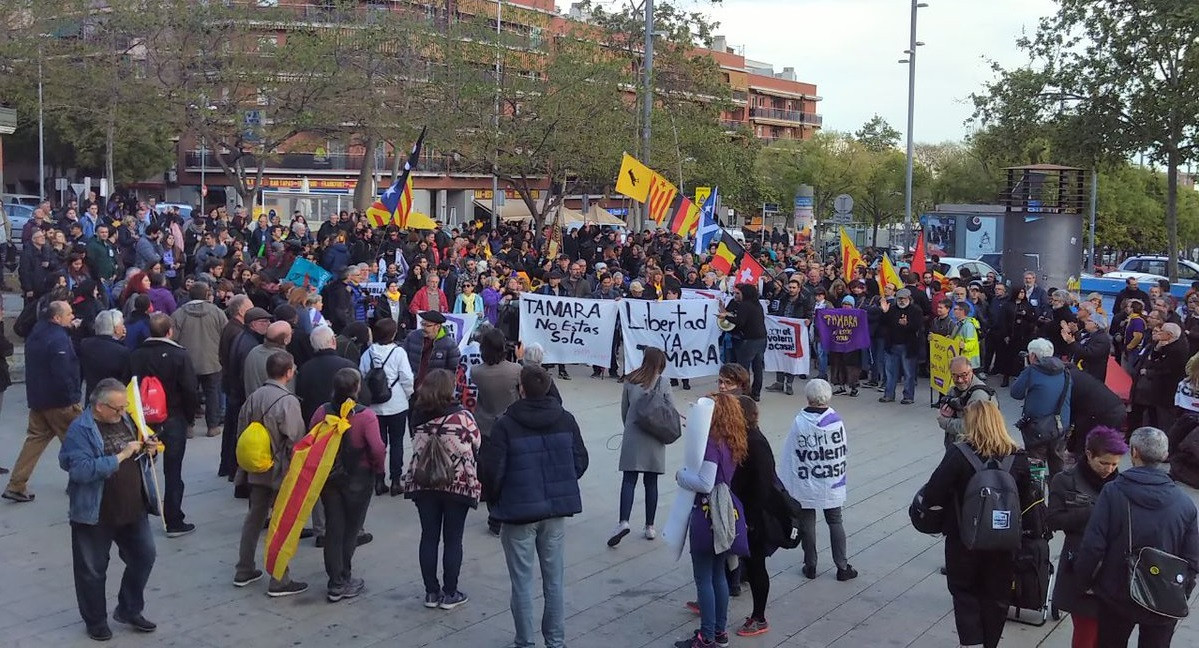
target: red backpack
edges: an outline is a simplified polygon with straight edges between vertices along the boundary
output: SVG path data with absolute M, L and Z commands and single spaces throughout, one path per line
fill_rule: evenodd
M 168 415 L 167 398 L 162 384 L 157 376 L 145 376 L 140 379 L 140 396 L 144 418 L 147 424 L 160 424 L 166 422 Z

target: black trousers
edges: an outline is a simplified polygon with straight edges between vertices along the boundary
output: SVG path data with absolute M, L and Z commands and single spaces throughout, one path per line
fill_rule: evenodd
M 236 454 L 236 448 L 237 438 L 240 431 L 236 429 L 239 414 L 245 400 L 227 392 L 224 426 L 224 431 L 221 436 L 221 449 L 218 476 L 229 476 L 231 480 L 237 469 Z
M 986 648 L 995 648 L 999 645 L 1007 615 L 1013 575 L 1012 555 L 1005 552 L 976 552 L 968 549 L 955 537 L 947 537 L 945 543 L 945 556 L 948 588 L 952 598 L 955 622 L 960 645 L 982 645 Z
M 1098 622 L 1098 648 L 1126 648 L 1133 628 L 1138 627 L 1138 648 L 1169 648 L 1176 626 L 1176 620 L 1163 624 L 1139 624 L 1123 615 L 1122 610 L 1101 601 Z
M 328 588 L 344 586 L 352 577 L 352 560 L 357 544 L 357 538 L 362 528 L 373 491 L 374 475 L 368 473 L 354 474 L 343 484 L 326 484 L 321 495 L 321 501 L 324 507 L 326 520 L 324 552 L 324 561 L 328 579 Z
M 120 527 L 71 523 L 71 537 L 74 581 L 80 615 L 89 629 L 107 624 L 106 580 L 112 544 L 117 544 L 119 556 L 126 565 L 118 594 L 117 610 L 125 617 L 141 614 L 144 608 L 144 591 L 156 558 L 156 551 L 147 516 L 143 514 L 136 522 Z
M 164 476 L 163 493 L 163 514 L 167 529 L 171 530 L 184 523 L 184 516 L 181 507 L 185 487 L 182 476 L 182 466 L 187 444 L 187 422 L 182 418 L 172 416 L 159 426 L 158 434 L 165 447 L 162 458 Z
M 744 568 L 744 575 L 749 585 L 751 591 L 753 607 L 751 617 L 757 620 L 765 620 L 765 610 L 769 595 L 770 585 L 770 580 L 765 561 L 765 556 L 751 555 L 741 561 Z

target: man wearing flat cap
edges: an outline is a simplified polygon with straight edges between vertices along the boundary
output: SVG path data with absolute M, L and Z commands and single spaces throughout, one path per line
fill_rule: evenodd
M 444 327 L 445 317 L 441 312 L 429 310 L 420 312 L 418 316 L 418 328 L 407 335 L 403 345 L 414 373 L 414 391 L 419 388 L 428 372 L 434 369 L 444 369 L 456 373 L 461 358 L 457 343 L 454 338 Z

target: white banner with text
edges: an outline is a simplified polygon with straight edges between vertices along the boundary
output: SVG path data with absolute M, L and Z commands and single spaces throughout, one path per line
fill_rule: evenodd
M 695 378 L 716 375 L 721 364 L 719 342 L 720 330 L 717 326 L 718 303 L 712 299 L 686 299 L 666 301 L 648 301 L 625 299 L 619 302 L 621 331 L 623 338 L 625 369 L 626 373 L 640 366 L 644 347 L 656 347 L 663 350 L 667 359 L 664 376 L 668 378 Z
M 545 350 L 544 364 L 585 364 L 605 367 L 609 367 L 617 317 L 618 301 L 582 299 L 522 293 L 520 297 L 519 339 L 525 346 L 538 342 Z

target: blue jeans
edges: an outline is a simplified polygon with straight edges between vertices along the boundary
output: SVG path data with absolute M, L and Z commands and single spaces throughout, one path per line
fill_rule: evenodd
M 637 479 L 639 474 L 643 475 L 643 480 L 645 492 L 645 525 L 653 525 L 655 520 L 658 501 L 658 474 L 649 472 L 624 471 L 622 481 L 620 496 L 620 521 L 625 522 L 629 521 L 632 509 Z
M 200 385 L 204 400 L 206 426 L 210 429 L 221 427 L 224 420 L 224 414 L 222 406 L 223 396 L 221 389 L 221 372 L 219 371 L 210 374 L 196 375 Z M 235 431 L 230 431 L 235 434 Z
M 742 339 L 735 342 L 734 347 L 735 361 L 746 369 L 750 374 L 752 381 L 750 396 L 756 399 L 760 397 L 763 385 L 764 365 L 764 355 L 767 344 L 766 338 L 760 339 Z
M 870 377 L 872 381 L 885 386 L 888 374 L 887 370 L 885 344 L 884 340 L 880 338 L 872 339 L 871 352 L 871 366 Z
M 813 362 L 809 369 L 809 373 L 814 375 L 819 378 L 828 380 L 828 357 L 827 350 L 819 342 L 816 335 L 811 337 L 811 349 Z
M 119 556 L 126 565 L 118 594 L 117 610 L 126 618 L 141 614 L 144 608 L 144 590 L 156 559 L 156 551 L 147 516 L 143 514 L 138 521 L 119 527 L 71 523 L 71 535 L 74 581 L 80 615 L 89 629 L 107 624 L 106 581 L 112 543 L 117 544 Z
M 388 471 L 393 482 L 400 480 L 404 470 L 403 460 L 405 431 L 409 415 L 409 409 L 396 414 L 378 416 L 380 435 L 385 447 L 391 446 L 388 461 Z
M 904 376 L 903 399 L 913 400 L 915 390 L 917 357 L 903 345 L 897 345 L 887 349 L 886 380 L 884 397 L 892 399 L 895 397 L 896 387 L 901 368 Z
M 697 603 L 700 609 L 700 633 L 707 641 L 713 641 L 716 631 L 726 631 L 729 594 L 728 580 L 725 573 L 726 555 L 692 552 L 691 556 L 697 592 Z
M 514 648 L 531 648 L 536 645 L 534 640 L 533 589 L 535 563 L 539 562 L 542 581 L 544 607 L 541 627 L 546 648 L 563 648 L 565 644 L 565 619 L 564 588 L 565 566 L 564 544 L 565 536 L 565 518 L 556 517 L 529 524 L 503 523 L 500 536 L 511 582 L 511 598 L 510 605 L 515 627 Z
M 184 491 L 184 484 L 182 476 L 182 468 L 187 442 L 187 420 L 171 415 L 159 428 L 157 433 L 165 447 L 162 457 L 164 478 L 163 499 L 163 516 L 169 531 L 184 523 L 184 516 L 181 507 Z
M 417 508 L 421 526 L 421 534 L 419 544 L 419 562 L 426 593 L 452 595 L 458 591 L 458 580 L 463 558 L 463 540 L 464 524 L 469 508 L 467 504 L 447 494 L 435 493 L 416 494 L 413 499 Z M 442 559 L 444 589 L 437 579 L 437 560 L 438 546 L 444 540 L 444 546 Z

